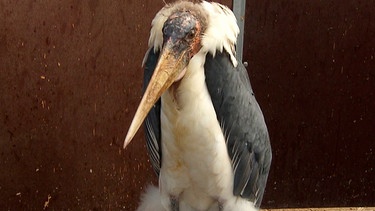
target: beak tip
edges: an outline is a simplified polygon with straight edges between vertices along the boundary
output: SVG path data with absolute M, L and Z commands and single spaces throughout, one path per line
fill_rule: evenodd
M 130 142 L 132 138 L 128 138 L 130 137 L 127 135 L 124 141 L 123 148 L 124 149 L 127 147 Z

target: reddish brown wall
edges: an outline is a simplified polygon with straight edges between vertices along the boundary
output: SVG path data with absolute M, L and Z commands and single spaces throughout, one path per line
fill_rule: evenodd
M 141 85 L 142 71 L 140 66 L 147 44 L 150 23 L 154 15 L 163 6 L 163 1 L 107 1 L 97 0 L 83 1 L 72 0 L 43 2 L 27 1 L 0 1 L 0 8 L 0 190 L 0 208 L 15 210 L 41 210 L 50 196 L 48 206 L 53 209 L 110 210 L 116 209 L 134 210 L 145 185 L 157 181 L 147 159 L 142 132 L 138 134 L 127 150 L 122 150 L 122 142 L 141 96 Z M 248 1 L 247 6 L 244 58 L 249 64 L 249 71 L 255 92 L 264 112 L 272 140 L 274 158 L 269 182 L 264 200 L 263 207 L 306 206 L 353 206 L 374 205 L 375 192 L 374 121 L 375 24 L 373 20 L 375 11 L 374 4 L 356 1 Z M 220 1 L 230 6 L 232 1 Z
M 283 0 L 279 1 L 248 1 L 247 9 L 245 54 L 250 66 L 249 72 L 257 98 L 263 109 L 269 127 L 274 156 L 270 178 L 263 204 L 268 207 L 291 206 L 362 206 L 375 204 L 375 121 L 375 24 L 374 20 L 375 4 L 361 1 L 300 1 Z

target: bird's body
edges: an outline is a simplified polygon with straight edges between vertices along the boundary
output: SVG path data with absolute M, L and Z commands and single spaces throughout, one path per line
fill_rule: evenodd
M 153 166 L 159 176 L 159 192 L 149 188 L 138 210 L 142 211 L 151 210 L 179 210 L 186 211 L 190 210 L 209 211 L 251 210 L 259 207 L 263 194 L 271 160 L 271 152 L 267 129 L 260 109 L 253 95 L 246 70 L 242 64 L 238 64 L 235 58 L 235 42 L 239 31 L 233 13 L 226 7 L 219 4 L 200 1 L 195 3 L 182 1 L 165 6 L 153 20 L 149 44 L 150 48 L 145 57 L 145 94 L 133 122 L 137 126 L 132 126 L 124 144 L 127 144 L 145 117 L 148 149 Z

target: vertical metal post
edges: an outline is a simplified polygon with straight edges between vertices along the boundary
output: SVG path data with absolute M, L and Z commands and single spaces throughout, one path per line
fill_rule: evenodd
M 239 27 L 240 31 L 240 32 L 237 39 L 236 50 L 236 55 L 238 62 L 243 62 L 243 54 L 244 34 L 244 30 L 245 14 L 246 4 L 246 0 L 233 0 L 233 11 L 237 20 L 237 23 Z

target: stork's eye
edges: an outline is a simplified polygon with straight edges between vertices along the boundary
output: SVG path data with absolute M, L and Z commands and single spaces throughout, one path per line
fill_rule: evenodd
M 195 31 L 196 33 L 195 29 L 193 29 L 189 31 L 186 36 L 187 39 L 193 39 L 195 35 Z

